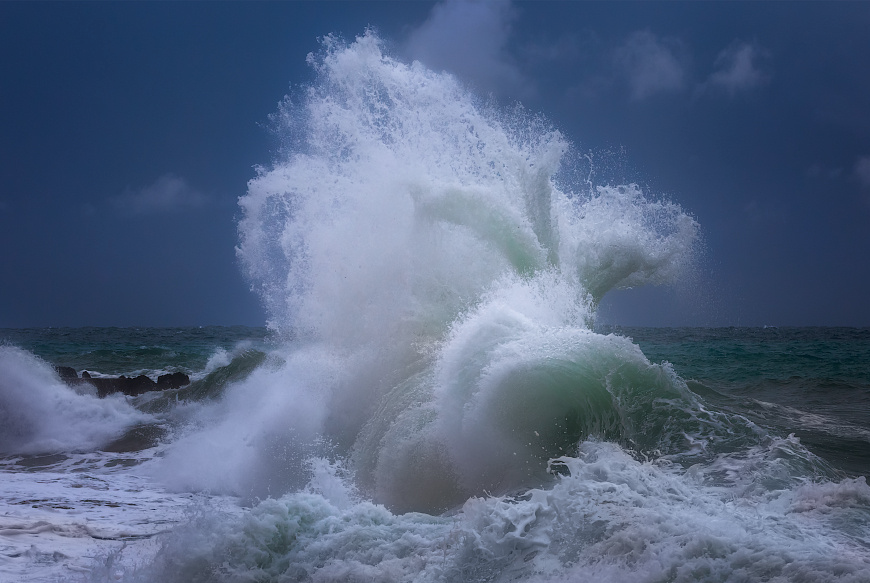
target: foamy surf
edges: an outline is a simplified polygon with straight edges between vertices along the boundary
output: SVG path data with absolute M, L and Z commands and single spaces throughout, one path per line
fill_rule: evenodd
M 580 158 L 566 138 L 540 117 L 483 103 L 449 75 L 392 59 L 370 31 L 349 44 L 328 36 L 320 53 L 309 57 L 318 80 L 282 105 L 274 120 L 288 147 L 250 182 L 241 205 L 239 258 L 266 306 L 277 343 L 256 353 L 216 351 L 190 390 L 134 403 L 171 424 L 171 433 L 130 471 L 169 498 L 202 494 L 189 518 L 177 519 L 147 547 L 132 544 L 95 561 L 88 580 L 159 581 L 842 581 L 870 581 L 870 492 L 863 477 L 849 477 L 787 434 L 780 435 L 746 411 L 697 394 L 669 363 L 651 362 L 629 337 L 595 331 L 596 306 L 611 289 L 678 282 L 693 261 L 700 225 L 677 205 L 629 185 L 574 183 L 562 166 Z
M 508 112 L 484 106 L 452 77 L 385 56 L 379 38 L 369 32 L 348 46 L 327 37 L 321 55 L 309 57 L 319 79 L 295 102 L 288 99 L 275 119 L 294 147 L 258 174 L 241 200 L 239 257 L 270 310 L 272 328 L 292 340 L 276 352 L 275 362 L 233 388 L 224 401 L 209 410 L 206 429 L 186 435 L 170 447 L 165 462 L 168 474 L 191 473 L 184 487 L 260 495 L 299 486 L 299 461 L 319 452 L 348 458 L 364 493 L 394 509 L 444 511 L 484 492 L 499 493 L 535 486 L 545 477 L 547 460 L 572 449 L 581 438 L 608 434 L 627 442 L 632 428 L 618 427 L 625 412 L 611 406 L 606 377 L 624 366 L 651 366 L 629 341 L 592 333 L 596 303 L 611 288 L 671 282 L 691 260 L 699 225 L 675 204 L 649 199 L 635 186 L 560 185 L 560 160 L 572 147 L 556 129 L 520 110 Z M 205 460 L 219 459 L 218 467 L 187 472 Z
M 162 470 L 172 473 L 196 460 L 215 460 L 184 485 L 243 495 L 271 495 L 240 516 L 209 515 L 175 532 L 154 563 L 132 577 L 144 580 L 430 581 L 593 580 L 611 581 L 858 580 L 868 575 L 867 555 L 856 544 L 865 537 L 868 488 L 862 479 L 826 482 L 841 475 L 794 440 L 778 438 L 742 416 L 711 408 L 666 364 L 652 364 L 630 339 L 593 332 L 596 306 L 610 289 L 674 282 L 692 262 L 699 225 L 675 203 L 651 198 L 637 187 L 564 183 L 559 160 L 577 158 L 563 136 L 538 117 L 484 105 L 449 76 L 385 56 L 378 38 L 369 32 L 348 45 L 327 37 L 321 54 L 308 58 L 319 78 L 297 101 L 286 100 L 276 120 L 293 147 L 251 181 L 242 205 L 239 257 L 270 310 L 272 328 L 293 339 L 280 348 L 273 364 L 232 388 L 219 415 L 207 427 L 172 444 Z
M 102 445 L 121 435 L 130 425 L 149 421 L 150 417 L 132 407 L 119 395 L 104 399 L 96 399 L 96 389 L 87 384 L 75 389 L 62 382 L 53 368 L 30 353 L 12 346 L 0 346 L 0 411 L 0 454 L 48 454 L 60 452 L 89 450 Z

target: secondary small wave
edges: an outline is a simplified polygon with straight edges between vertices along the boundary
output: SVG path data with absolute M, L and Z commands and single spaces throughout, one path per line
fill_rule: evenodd
M 227 388 L 223 402 L 209 409 L 209 428 L 176 442 L 165 459 L 188 467 L 197 459 L 221 459 L 221 471 L 207 471 L 187 485 L 245 492 L 282 490 L 305 483 L 299 460 L 324 448 L 353 460 L 362 487 L 375 499 L 397 508 L 430 510 L 460 503 L 470 495 L 530 486 L 540 479 L 548 458 L 573 448 L 579 439 L 594 435 L 630 444 L 640 440 L 640 431 L 615 392 L 636 390 L 612 382 L 626 367 L 641 371 L 631 382 L 649 382 L 687 397 L 687 390 L 651 377 L 669 375 L 650 365 L 629 341 L 592 333 L 596 303 L 610 288 L 671 282 L 691 260 L 699 225 L 675 203 L 650 199 L 635 185 L 618 186 L 559 183 L 560 160 L 573 146 L 543 119 L 519 110 L 504 111 L 484 105 L 450 76 L 400 62 L 383 53 L 380 40 L 370 31 L 347 46 L 331 36 L 311 62 L 319 78 L 297 101 L 285 100 L 275 121 L 293 147 L 252 180 L 241 204 L 239 257 L 268 308 L 272 329 L 291 341 L 275 351 L 276 363 Z M 439 483 L 437 500 L 412 484 Z M 641 447 L 656 448 L 655 437 Z
M 6 345 L 0 348 L 0 454 L 40 454 L 94 449 L 118 437 L 130 426 L 149 421 L 149 416 L 131 407 L 121 395 L 98 399 L 91 385 L 82 385 L 74 389 L 62 382 L 53 367 L 25 350 Z

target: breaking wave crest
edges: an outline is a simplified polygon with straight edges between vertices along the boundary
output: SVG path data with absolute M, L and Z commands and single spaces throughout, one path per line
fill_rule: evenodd
M 252 509 L 229 515 L 211 511 L 176 531 L 153 565 L 129 576 L 164 580 L 411 581 L 557 579 L 575 574 L 598 581 L 710 581 L 785 578 L 860 580 L 860 560 L 837 567 L 824 545 L 848 544 L 849 534 L 834 527 L 834 513 L 868 508 L 870 493 L 862 479 L 820 486 L 811 483 L 837 474 L 793 439 L 773 436 L 742 417 L 711 408 L 666 364 L 652 364 L 629 338 L 594 332 L 595 309 L 610 289 L 675 282 L 692 262 L 700 226 L 675 203 L 651 197 L 635 185 L 571 184 L 559 165 L 578 156 L 569 142 L 547 122 L 518 108 L 507 110 L 482 102 L 449 75 L 390 58 L 371 31 L 348 44 L 327 36 L 319 54 L 308 57 L 318 79 L 295 99 L 287 98 L 274 118 L 286 146 L 272 165 L 260 168 L 241 200 L 238 256 L 269 312 L 271 328 L 285 341 L 243 380 L 225 385 L 221 398 L 205 401 L 189 431 L 171 443 L 153 469 L 170 487 L 240 495 L 251 501 Z M 802 538 L 809 514 L 823 514 L 834 507 L 815 540 Z M 762 534 L 758 523 L 765 511 L 783 518 Z
M 596 304 L 609 289 L 671 282 L 691 260 L 699 225 L 674 203 L 650 199 L 635 185 L 599 186 L 559 184 L 560 161 L 572 147 L 548 122 L 518 109 L 506 111 L 481 103 L 451 76 L 430 71 L 417 62 L 408 66 L 384 54 L 379 39 L 370 32 L 348 45 L 328 37 L 320 54 L 309 58 L 319 77 L 297 100 L 286 99 L 275 120 L 290 146 L 272 166 L 261 168 L 241 201 L 239 257 L 269 310 L 271 326 L 288 341 L 279 356 L 283 363 L 257 377 L 261 398 L 306 411 L 306 422 L 294 430 L 293 442 L 308 444 L 321 438 L 353 462 L 361 487 L 377 500 L 397 508 L 434 510 L 459 504 L 470 495 L 530 486 L 539 480 L 549 458 L 575 447 L 579 439 L 594 435 L 632 443 L 636 430 L 618 404 L 609 376 L 629 366 L 640 377 L 673 378 L 649 362 L 627 339 L 592 333 Z M 251 439 L 269 441 L 286 432 L 287 418 L 281 416 L 278 428 L 268 424 Z M 688 392 L 668 381 L 650 380 L 665 391 Z M 424 493 L 418 483 L 430 483 L 438 493 Z

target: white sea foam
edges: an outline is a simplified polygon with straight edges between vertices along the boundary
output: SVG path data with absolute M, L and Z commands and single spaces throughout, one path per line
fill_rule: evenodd
M 150 417 L 129 405 L 123 395 L 114 395 L 99 400 L 92 385 L 83 384 L 74 389 L 62 382 L 52 367 L 27 351 L 11 346 L 0 346 L 0 454 L 36 454 L 88 450 L 98 447 L 119 436 L 131 425 L 148 421 Z
M 519 497 L 471 497 L 455 513 L 440 516 L 418 513 L 395 514 L 355 495 L 343 470 L 318 459 L 317 478 L 302 491 L 262 502 L 243 514 L 207 512 L 169 536 L 155 562 L 125 574 L 126 581 L 234 581 L 254 579 L 268 581 L 555 581 L 578 580 L 647 582 L 660 581 L 865 581 L 870 571 L 870 558 L 855 545 L 855 532 L 866 527 L 870 490 L 864 480 L 847 480 L 840 484 L 806 485 L 800 488 L 738 497 L 728 488 L 700 484 L 693 475 L 669 464 L 637 461 L 613 443 L 583 442 L 576 456 L 560 458 L 553 463 L 568 470 L 548 488 L 530 490 Z
M 560 157 L 572 147 L 556 129 L 520 110 L 507 113 L 483 105 L 451 76 L 396 61 L 383 53 L 379 39 L 369 32 L 348 46 L 328 37 L 322 54 L 310 59 L 320 78 L 298 101 L 286 101 L 276 119 L 292 146 L 271 168 L 262 168 L 242 199 L 239 256 L 270 310 L 272 328 L 295 340 L 279 352 L 285 363 L 231 388 L 224 403 L 210 408 L 202 422 L 208 428 L 177 441 L 166 459 L 191 459 L 179 465 L 194 468 L 198 459 L 219 459 L 222 471 L 193 471 L 187 485 L 247 492 L 253 488 L 250 478 L 295 464 L 301 444 L 320 437 L 354 460 L 363 488 L 376 499 L 398 507 L 425 509 L 460 503 L 470 494 L 527 486 L 539 479 L 547 458 L 582 435 L 554 436 L 587 398 L 610 401 L 605 379 L 628 358 L 642 368 L 650 365 L 628 341 L 594 335 L 589 329 L 598 299 L 610 288 L 671 281 L 690 259 L 698 225 L 675 204 L 647 199 L 636 186 L 557 185 Z M 429 481 L 436 500 L 414 494 L 411 484 Z M 502 418 L 504 408 L 527 412 L 534 423 Z M 593 419 L 582 425 L 583 435 L 616 421 Z M 581 372 L 552 373 L 548 363 L 578 365 Z M 535 385 L 551 373 L 565 377 L 557 388 Z M 589 378 L 579 386 L 568 388 L 573 373 Z M 536 430 L 546 444 L 528 449 Z
M 667 364 L 652 364 L 629 339 L 592 331 L 597 303 L 612 288 L 672 282 L 691 261 L 699 225 L 676 204 L 651 198 L 634 185 L 568 184 L 560 180 L 559 164 L 572 145 L 540 118 L 483 105 L 449 76 L 387 57 L 375 35 L 369 32 L 348 45 L 327 37 L 322 53 L 309 58 L 320 78 L 295 101 L 287 100 L 275 118 L 289 146 L 271 167 L 260 169 L 241 202 L 239 257 L 269 310 L 271 327 L 288 341 L 246 380 L 228 386 L 222 399 L 201 405 L 150 470 L 169 488 L 244 495 L 251 508 L 227 513 L 207 511 L 166 537 L 153 562 L 122 574 L 128 581 L 757 581 L 870 581 L 868 521 L 870 491 L 862 480 L 825 481 L 837 475 L 793 438 L 774 437 L 741 416 L 708 407 Z

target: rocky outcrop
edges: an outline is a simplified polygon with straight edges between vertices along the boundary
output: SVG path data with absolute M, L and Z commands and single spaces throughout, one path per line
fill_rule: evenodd
M 157 380 L 156 385 L 157 390 L 176 389 L 188 385 L 190 382 L 188 375 L 180 372 L 175 372 L 175 373 L 160 375 Z
M 92 378 L 86 382 L 93 384 L 97 388 L 98 396 L 101 398 L 113 393 L 120 392 L 126 395 L 135 396 L 151 391 L 157 390 L 156 383 L 150 378 L 144 375 L 130 378 L 123 376 L 115 378 Z
M 61 380 L 65 382 L 76 381 L 78 380 L 78 375 L 76 370 L 71 367 L 59 366 L 55 368 Z
M 178 372 L 159 376 L 156 382 L 146 375 L 140 375 L 136 377 L 125 377 L 127 376 L 94 378 L 87 371 L 83 371 L 80 378 L 75 369 L 68 367 L 55 367 L 61 379 L 68 384 L 73 385 L 88 383 L 95 387 L 100 398 L 118 392 L 131 396 L 136 396 L 151 391 L 160 391 L 170 389 L 176 389 L 188 385 L 191 381 L 185 373 Z

